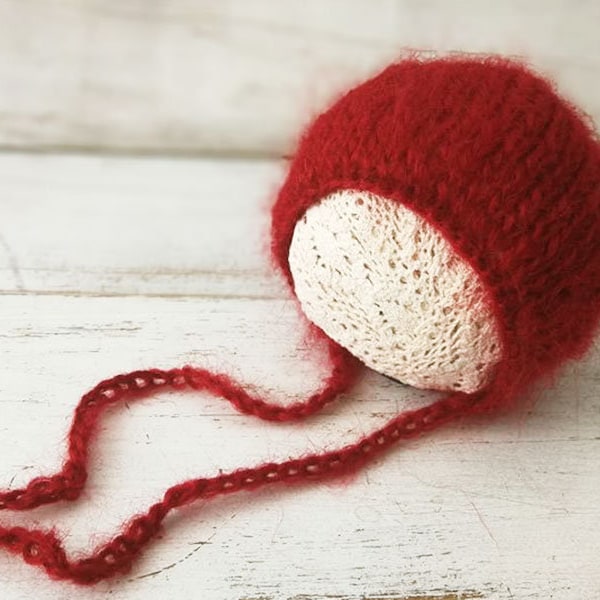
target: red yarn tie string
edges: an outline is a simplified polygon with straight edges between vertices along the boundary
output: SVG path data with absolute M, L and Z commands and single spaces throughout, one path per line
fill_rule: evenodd
M 200 499 L 207 499 L 244 490 L 250 490 L 276 483 L 296 483 L 329 479 L 353 472 L 400 440 L 410 438 L 437 427 L 465 413 L 474 401 L 472 397 L 456 392 L 422 409 L 404 412 L 391 420 L 382 428 L 338 450 L 311 454 L 277 463 L 267 463 L 206 478 L 191 479 L 168 488 L 161 500 L 125 524 L 120 534 L 98 548 L 87 558 L 69 560 L 57 535 L 52 531 L 0 526 L 0 545 L 15 554 L 21 554 L 24 560 L 43 569 L 53 578 L 70 580 L 78 584 L 92 584 L 115 575 L 126 573 L 142 550 L 157 534 L 164 519 L 173 509 Z M 340 394 L 348 390 L 356 380 L 361 365 L 352 356 L 333 342 L 329 342 L 331 369 L 322 389 L 304 401 L 285 406 L 273 404 L 249 393 L 227 376 L 191 367 L 165 371 L 156 369 L 131 372 L 103 381 L 82 397 L 75 411 L 68 437 L 67 457 L 61 470 L 54 475 L 34 478 L 25 488 L 0 492 L 0 509 L 24 510 L 59 501 L 77 499 L 85 486 L 90 442 L 102 413 L 107 407 L 127 398 L 141 397 L 162 389 L 191 389 L 207 391 L 228 401 L 239 411 L 267 420 L 281 422 L 302 419 L 316 413 Z

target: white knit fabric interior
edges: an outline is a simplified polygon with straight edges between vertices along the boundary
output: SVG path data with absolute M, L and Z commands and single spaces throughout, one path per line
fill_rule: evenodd
M 496 324 L 478 275 L 456 253 L 441 235 L 422 218 L 398 203 L 369 193 L 354 191 L 341 191 L 330 195 L 311 207 L 296 225 L 289 253 L 289 262 L 297 296 L 306 315 L 328 335 L 376 371 L 419 388 L 473 392 L 485 385 L 501 355 L 501 346 Z

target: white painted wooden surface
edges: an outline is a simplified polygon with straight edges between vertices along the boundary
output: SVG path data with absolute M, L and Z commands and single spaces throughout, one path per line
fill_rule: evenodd
M 0 486 L 14 486 L 60 465 L 68 422 L 80 395 L 100 379 L 128 369 L 193 363 L 225 371 L 285 402 L 312 390 L 325 372 L 319 350 L 305 337 L 301 316 L 266 258 L 268 208 L 286 165 L 266 158 L 289 153 L 303 123 L 340 91 L 411 48 L 520 54 L 558 82 L 561 90 L 600 122 L 600 4 L 594 0 L 229 0 L 0 0 L 0 148 L 14 152 L 0 155 Z M 0 552 L 0 599 L 190 598 L 263 600 L 386 599 L 594 600 L 600 597 L 600 393 L 600 341 L 584 361 L 568 367 L 552 389 L 539 392 L 537 404 L 494 422 L 466 423 L 405 445 L 350 481 L 295 490 L 273 490 L 206 503 L 180 511 L 129 577 L 84 590 L 54 581 Z M 30 514 L 0 514 L 1 521 L 59 527 L 70 552 L 82 552 L 113 535 L 122 520 L 160 496 L 164 488 L 184 478 L 338 446 L 376 427 L 403 408 L 431 400 L 433 395 L 398 386 L 371 372 L 357 390 L 308 424 L 271 426 L 234 413 L 225 402 L 199 394 L 167 394 L 112 411 L 93 450 L 93 473 L 85 497 L 75 504 L 40 509 Z M 117 158 L 115 152 L 262 157 L 266 160 Z M 53 151 L 101 152 L 106 156 L 38 155 Z
M 600 3 L 596 0 L 148 0 L 0 0 L 0 147 L 46 149 L 82 148 L 131 152 L 230 153 L 277 155 L 291 152 L 300 125 L 339 91 L 400 56 L 406 47 L 442 51 L 497 52 L 526 56 L 538 68 L 557 80 L 568 95 L 598 120 L 600 116 L 600 97 L 597 84 L 600 67 Z
M 282 164 L 267 162 L 31 156 L 17 154 L 0 156 L 0 360 L 0 483 L 13 486 L 59 467 L 68 420 L 80 394 L 103 377 L 134 368 L 192 363 L 226 370 L 284 402 L 313 389 L 324 372 L 319 349 L 307 343 L 301 319 L 263 252 L 269 193 L 281 178 Z M 274 489 L 188 507 L 170 521 L 162 539 L 151 547 L 129 577 L 84 590 L 51 581 L 13 557 L 0 553 L 0 597 L 7 600 L 92 598 L 323 599 L 444 598 L 594 600 L 600 591 L 600 510 L 598 500 L 600 488 L 600 346 L 583 361 L 568 368 L 552 389 L 540 393 L 536 405 L 492 422 L 466 423 L 406 444 L 349 481 L 294 490 Z M 431 399 L 434 395 L 402 387 L 371 373 L 357 390 L 310 423 L 277 427 L 237 414 L 223 401 L 200 394 L 173 393 L 115 409 L 104 423 L 94 451 L 90 485 L 79 503 L 42 508 L 30 514 L 1 514 L 2 522 L 58 526 L 70 552 L 86 551 L 115 532 L 121 521 L 159 497 L 163 489 L 182 478 L 338 446 L 374 428 L 402 409 Z

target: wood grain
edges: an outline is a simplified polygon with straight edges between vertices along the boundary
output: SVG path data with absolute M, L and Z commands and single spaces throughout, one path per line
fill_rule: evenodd
M 252 298 L 282 297 L 285 292 L 279 279 L 274 276 L 266 259 L 268 248 L 268 207 L 283 176 L 283 163 L 260 161 L 116 160 L 70 157 L 4 155 L 0 161 L 0 185 L 3 217 L 0 222 L 0 293 L 132 296 L 232 296 Z
M 566 95 L 580 104 L 593 118 L 600 119 L 600 93 L 596 84 L 600 73 L 600 9 L 596 0 L 467 0 L 459 1 L 433 0 L 229 0 L 125 0 L 0 0 L 0 147 L 42 150 L 67 150 L 116 152 L 278 156 L 291 152 L 302 124 L 344 89 L 362 79 L 411 48 L 449 52 L 498 52 L 525 57 L 544 73 L 556 79 Z
M 80 394 L 102 378 L 132 368 L 193 363 L 232 373 L 246 384 L 286 403 L 313 390 L 326 372 L 321 348 L 308 340 L 294 303 L 269 268 L 260 232 L 267 230 L 266 196 L 281 173 L 281 163 L 257 162 L 25 156 L 0 156 L 0 262 L 0 363 L 0 483 L 12 487 L 60 465 L 69 418 Z M 600 342 L 584 360 L 567 368 L 551 388 L 535 392 L 536 402 L 495 421 L 463 423 L 402 446 L 351 480 L 299 489 L 272 489 L 182 509 L 128 577 L 84 591 L 50 581 L 19 561 L 0 553 L 0 591 L 4 599 L 184 598 L 297 600 L 382 599 L 591 600 L 600 588 L 599 556 Z M 2 521 L 58 527 L 70 552 L 84 552 L 114 533 L 123 520 L 158 497 L 165 487 L 187 477 L 339 446 L 378 426 L 404 408 L 420 405 L 434 397 L 369 373 L 358 388 L 315 419 L 302 425 L 276 426 L 234 413 L 222 400 L 199 394 L 172 393 L 115 408 L 104 422 L 93 452 L 92 475 L 85 496 L 76 504 L 42 508 L 30 514 L 2 514 Z

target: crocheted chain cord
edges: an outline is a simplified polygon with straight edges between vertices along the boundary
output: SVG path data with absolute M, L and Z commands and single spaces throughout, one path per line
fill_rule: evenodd
M 165 518 L 173 509 L 200 499 L 205 499 L 282 482 L 290 484 L 329 479 L 352 472 L 387 449 L 398 440 L 410 438 L 441 425 L 467 412 L 474 401 L 474 396 L 456 393 L 418 410 L 405 412 L 392 419 L 382 428 L 339 450 L 311 454 L 277 463 L 267 463 L 205 478 L 191 479 L 171 487 L 165 492 L 162 499 L 124 525 L 120 533 L 85 558 L 69 559 L 57 533 L 53 531 L 0 526 L 0 546 L 15 554 L 20 554 L 26 562 L 44 569 L 52 578 L 70 580 L 78 584 L 89 585 L 118 574 L 126 573 L 142 550 L 157 534 Z M 353 385 L 360 370 L 360 363 L 342 348 L 329 340 L 331 371 L 322 389 L 304 402 L 298 402 L 286 407 L 272 404 L 250 394 L 227 376 L 188 366 L 166 371 L 157 369 L 136 371 L 103 381 L 82 397 L 76 409 L 68 437 L 67 457 L 60 472 L 51 476 L 34 478 L 25 488 L 0 492 L 0 509 L 25 510 L 63 500 L 75 501 L 80 495 L 86 482 L 89 445 L 103 411 L 117 402 L 168 388 L 203 390 L 223 397 L 240 411 L 266 420 L 282 422 L 302 419 L 315 413 Z

